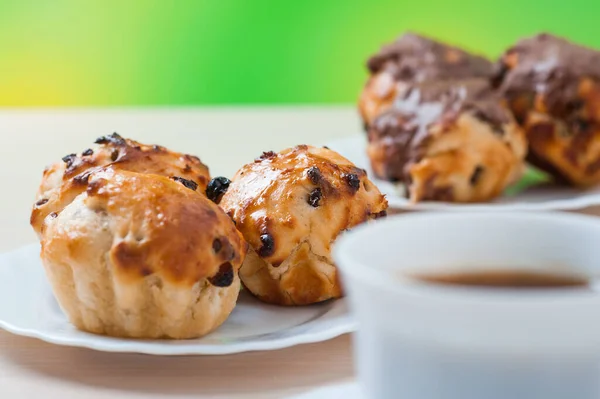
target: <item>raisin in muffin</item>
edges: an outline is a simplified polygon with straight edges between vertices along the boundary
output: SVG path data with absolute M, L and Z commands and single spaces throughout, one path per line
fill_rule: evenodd
M 467 52 L 461 49 L 416 34 L 408 33 L 400 37 L 394 42 L 385 46 L 376 54 L 369 59 L 367 65 L 370 77 L 359 99 L 359 109 L 366 127 L 370 124 L 376 116 L 390 108 L 395 98 L 402 95 L 405 90 L 409 89 L 411 84 L 437 80 L 477 78 L 491 78 L 493 71 L 493 64 L 485 58 Z
M 49 205 L 44 205 L 50 201 L 54 203 L 59 199 L 53 197 L 59 195 L 61 186 L 65 183 L 79 180 L 83 183 L 88 177 L 87 171 L 96 167 L 110 165 L 115 169 L 126 170 L 135 172 L 155 174 L 169 177 L 174 176 L 179 177 L 197 187 L 199 193 L 204 193 L 210 178 L 208 169 L 196 156 L 178 153 L 157 145 L 145 145 L 132 140 L 123 138 L 116 133 L 107 136 L 101 137 L 96 140 L 97 147 L 87 149 L 78 154 L 69 154 L 60 161 L 46 168 L 36 198 L 37 204 L 31 216 L 31 223 L 38 236 L 41 232 L 42 222 L 47 215 L 55 210 Z
M 499 195 L 506 186 L 518 179 L 523 170 L 526 145 L 524 134 L 500 99 L 492 90 L 487 80 L 472 79 L 461 81 L 437 81 L 412 86 L 403 96 L 399 97 L 393 107 L 375 119 L 368 131 L 369 142 L 367 151 L 376 177 L 390 181 L 398 181 L 406 185 L 408 197 L 414 202 L 425 201 L 473 202 L 487 201 Z
M 506 51 L 499 61 L 495 81 L 500 91 L 506 98 L 519 123 L 524 127 L 529 143 L 528 161 L 550 173 L 559 181 L 582 187 L 594 185 L 600 182 L 600 52 L 577 45 L 561 38 L 546 34 L 542 34 L 522 40 Z
M 240 287 L 238 271 L 248 248 L 232 221 L 221 209 L 196 190 L 196 183 L 189 180 L 121 170 L 115 165 L 87 169 L 84 173 L 69 177 L 64 173 L 57 194 L 49 197 L 47 203 L 35 206 L 53 209 L 35 228 L 41 233 L 41 258 L 57 299 L 73 324 L 84 331 L 121 337 L 186 339 L 204 335 L 222 324 L 235 306 Z M 165 164 L 157 169 L 169 169 Z M 142 163 L 149 159 L 142 157 Z
M 242 167 L 233 178 L 219 204 L 232 218 L 250 246 L 246 259 L 240 271 L 240 278 L 249 291 L 264 302 L 283 305 L 301 305 L 314 303 L 341 296 L 342 292 L 336 268 L 331 257 L 331 244 L 341 232 L 365 221 L 386 215 L 387 200 L 368 179 L 364 170 L 355 167 L 351 162 L 329 149 L 301 145 L 278 153 L 266 152 L 254 162 Z M 225 180 L 215 186 L 223 188 Z

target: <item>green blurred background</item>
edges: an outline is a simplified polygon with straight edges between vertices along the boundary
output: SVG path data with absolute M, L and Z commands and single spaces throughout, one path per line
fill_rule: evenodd
M 407 29 L 421 32 L 493 57 L 518 38 L 544 30 L 559 34 L 588 45 L 600 47 L 599 20 L 600 0 L 549 1 L 417 0 L 310 0 L 292 1 L 240 0 L 154 1 L 132 0 L 0 0 L 0 106 L 75 106 L 249 104 L 354 103 L 366 76 L 364 62 L 368 55 Z

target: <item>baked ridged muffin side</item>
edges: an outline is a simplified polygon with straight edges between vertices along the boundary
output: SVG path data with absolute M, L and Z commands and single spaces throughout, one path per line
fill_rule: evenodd
M 154 175 L 115 170 L 110 167 L 92 169 L 84 183 L 63 186 L 61 197 L 75 197 L 72 201 L 49 214 L 43 220 L 41 258 L 57 299 L 73 324 L 84 331 L 114 336 L 140 338 L 192 338 L 204 335 L 222 324 L 235 306 L 240 287 L 238 271 L 248 248 L 229 217 L 190 184 L 180 180 Z M 58 206 L 49 202 L 42 206 Z

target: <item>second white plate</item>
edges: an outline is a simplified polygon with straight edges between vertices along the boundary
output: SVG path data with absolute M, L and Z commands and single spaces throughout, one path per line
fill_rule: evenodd
M 546 183 L 530 170 L 517 185 L 521 187 L 508 189 L 504 195 L 492 202 L 475 204 L 464 204 L 441 202 L 425 202 L 414 204 L 402 195 L 403 187 L 375 178 L 366 153 L 366 137 L 362 135 L 356 135 L 328 143 L 328 147 L 340 153 L 358 166 L 367 170 L 370 178 L 379 188 L 382 193 L 386 195 L 391 208 L 402 210 L 473 211 L 522 211 L 573 210 L 586 208 L 591 206 L 600 205 L 600 187 L 593 188 L 588 190 L 580 190 L 564 186 L 559 186 Z
M 278 307 L 264 304 L 242 291 L 237 305 L 228 320 L 214 332 L 202 338 L 190 340 L 139 340 L 116 338 L 96 335 L 80 331 L 73 327 L 59 307 L 52 293 L 39 257 L 39 245 L 35 244 L 0 255 L 0 327 L 15 334 L 33 337 L 55 344 L 83 347 L 110 352 L 132 352 L 159 355 L 212 355 L 229 354 L 250 351 L 279 349 L 300 344 L 324 341 L 355 330 L 355 324 L 349 313 L 345 299 L 304 307 Z

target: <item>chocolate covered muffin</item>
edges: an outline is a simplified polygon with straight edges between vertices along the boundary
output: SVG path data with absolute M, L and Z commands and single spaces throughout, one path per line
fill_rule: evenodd
M 546 34 L 541 34 L 534 37 L 522 40 L 506 51 L 498 63 L 494 83 L 506 99 L 518 122 L 524 127 L 529 143 L 528 161 L 552 174 L 557 180 L 578 186 L 590 186 L 600 182 L 600 52 L 572 43 L 562 38 Z
M 441 80 L 412 86 L 396 99 L 393 106 L 374 120 L 368 131 L 368 154 L 375 174 L 381 179 L 403 182 L 407 189 L 407 195 L 413 202 L 428 201 L 476 202 L 489 200 L 497 196 L 522 173 L 526 148 L 524 134 L 508 110 L 486 80 L 480 79 L 458 81 Z
M 493 70 L 493 64 L 485 58 L 472 54 L 458 48 L 416 34 L 408 33 L 402 36 L 392 43 L 383 47 L 379 52 L 368 60 L 367 66 L 370 73 L 370 77 L 361 95 L 359 102 L 359 109 L 366 126 L 371 123 L 375 117 L 390 107 L 395 98 L 400 95 L 413 84 L 436 80 L 479 78 L 488 78 L 492 76 Z

